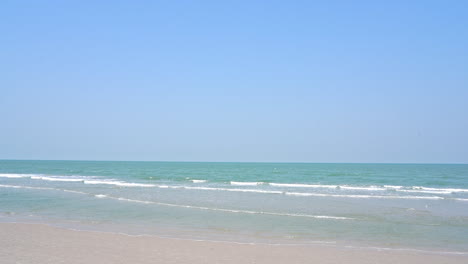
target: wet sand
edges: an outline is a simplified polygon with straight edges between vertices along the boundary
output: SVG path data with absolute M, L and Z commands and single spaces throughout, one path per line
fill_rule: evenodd
M 33 224 L 1 223 L 0 228 L 0 263 L 6 264 L 13 263 L 102 263 L 189 263 L 193 264 L 202 263 L 267 263 L 271 264 L 280 263 L 361 263 L 422 263 L 426 264 L 435 263 L 468 263 L 468 255 L 444 255 L 412 251 L 396 251 L 353 248 L 341 248 L 337 246 L 301 245 L 256 245 L 221 242 L 198 241 L 144 236 L 131 236 L 120 234 L 67 230 L 39 224 Z

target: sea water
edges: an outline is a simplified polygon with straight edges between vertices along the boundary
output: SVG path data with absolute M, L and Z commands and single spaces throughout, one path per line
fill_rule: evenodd
M 260 243 L 298 244 L 317 243 L 350 246 L 423 250 L 468 254 L 468 165 L 428 164 L 324 164 L 302 163 L 220 163 L 198 162 L 125 162 L 95 161 L 24 161 L 2 160 L 0 164 L 0 222 L 13 222 L 45 223 L 70 228 L 124 233 L 138 235 L 153 235 L 185 238 Z

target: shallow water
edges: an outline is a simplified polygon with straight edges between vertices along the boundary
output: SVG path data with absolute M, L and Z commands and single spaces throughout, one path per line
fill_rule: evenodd
M 0 221 L 46 222 L 69 227 L 136 234 L 151 234 L 192 238 L 253 242 L 292 243 L 332 243 L 382 247 L 424 249 L 446 251 L 468 252 L 468 165 L 416 164 L 317 164 L 295 163 L 200 163 L 176 162 L 16 161 L 0 161 Z

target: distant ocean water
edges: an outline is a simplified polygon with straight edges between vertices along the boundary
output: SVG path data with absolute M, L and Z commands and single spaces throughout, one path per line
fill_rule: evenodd
M 15 222 L 45 223 L 72 228 L 138 234 L 244 242 L 287 243 L 318 243 L 385 248 L 429 250 L 468 253 L 468 165 L 422 164 L 319 164 L 297 163 L 219 163 L 197 162 L 116 162 L 94 161 L 20 161 L 2 160 L 0 164 L 0 222 Z

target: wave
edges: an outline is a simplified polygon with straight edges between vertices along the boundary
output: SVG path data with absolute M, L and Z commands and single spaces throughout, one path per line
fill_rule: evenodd
M 468 189 L 450 188 L 434 188 L 419 186 L 414 186 L 412 187 L 414 190 L 418 190 L 435 191 L 440 191 L 457 192 L 468 192 Z
M 278 191 L 273 191 L 257 189 L 249 189 L 229 188 L 225 188 L 205 187 L 198 187 L 180 186 L 174 187 L 170 186 L 169 188 L 179 188 L 193 190 L 201 190 L 220 191 L 240 192 L 263 193 L 276 194 L 281 194 L 284 192 Z
M 12 185 L 6 185 L 0 184 L 0 187 L 4 188 L 8 188 L 23 189 L 29 189 L 46 190 L 56 190 L 55 188 L 41 187 L 24 186 Z
M 156 185 L 152 184 L 134 183 L 125 182 L 121 181 L 109 180 L 83 180 L 84 184 L 100 184 L 113 185 L 123 187 L 156 187 Z
M 450 194 L 454 192 L 441 190 L 439 191 L 433 191 L 417 190 L 409 190 L 404 189 L 400 190 L 395 190 L 399 192 L 416 193 L 422 193 L 439 194 Z
M 207 181 L 205 180 L 200 180 L 192 179 L 194 180 L 190 180 L 194 183 L 203 183 Z
M 25 189 L 44 190 L 48 190 L 61 191 L 70 193 L 83 194 L 87 194 L 88 196 L 88 193 L 83 192 L 79 191 L 63 189 L 54 188 L 46 187 L 40 187 L 28 186 L 10 185 L 4 185 L 0 184 L 0 187 L 3 188 L 8 188 L 21 189 Z
M 232 213 L 256 214 L 267 215 L 281 216 L 298 217 L 303 217 L 321 219 L 349 220 L 354 220 L 354 218 L 335 216 L 317 215 L 299 214 L 283 213 L 269 212 L 259 211 L 243 210 L 227 209 L 196 206 L 186 205 L 174 204 L 143 200 L 131 199 L 120 197 L 115 197 L 109 196 L 106 198 L 116 199 L 122 201 L 133 202 L 145 204 L 153 204 L 172 207 L 188 208 L 195 209 L 203 210 L 218 211 Z
M 56 181 L 71 182 L 83 182 L 84 180 L 85 179 L 74 178 L 56 177 L 38 176 L 32 176 L 29 178 L 36 180 Z
M 384 191 L 388 189 L 377 186 L 359 186 L 339 185 L 331 185 L 311 184 L 298 184 L 278 183 L 269 183 L 269 185 L 276 187 L 298 188 L 322 188 L 333 189 L 354 190 L 377 191 Z
M 295 192 L 288 192 L 288 190 L 274 189 L 259 189 L 221 188 L 199 186 L 167 185 L 162 185 L 145 183 L 129 182 L 111 179 L 99 178 L 96 176 L 55 176 L 36 174 L 25 174 L 1 173 L 0 177 L 9 178 L 29 178 L 35 180 L 53 181 L 62 182 L 74 182 L 88 184 L 95 184 L 112 185 L 120 187 L 150 187 L 178 189 L 201 190 L 212 190 L 236 192 L 266 193 L 275 194 L 297 193 Z M 413 193 L 445 195 L 468 192 L 468 189 L 456 188 L 438 188 L 419 186 L 409 186 L 389 185 L 377 186 L 373 185 L 365 186 L 336 185 L 316 184 L 290 183 L 276 183 L 254 182 L 245 182 L 229 181 L 230 186 L 270 186 L 280 188 L 309 188 L 341 190 L 346 191 L 374 191 L 378 192 L 385 191 L 390 192 Z M 336 197 L 356 197 L 363 198 L 367 195 L 340 194 L 325 194 L 330 196 L 333 195 Z M 317 194 L 308 192 L 300 193 L 298 191 L 296 196 L 323 196 L 324 194 Z M 371 195 L 375 198 L 386 197 L 409 197 L 411 196 Z M 420 199 L 438 199 L 443 198 L 438 196 L 426 196 Z M 204 183 L 206 180 L 191 179 L 192 183 Z M 416 199 L 423 196 L 415 196 L 410 199 Z
M 278 191 L 255 189 L 226 188 L 202 187 L 180 186 L 157 185 L 143 184 L 129 183 L 102 181 L 91 181 L 91 184 L 111 184 L 121 186 L 156 187 L 166 189 L 178 189 L 197 190 L 218 191 L 241 192 L 268 194 L 279 194 L 288 196 L 307 197 L 323 197 L 346 198 L 353 198 L 370 199 L 374 198 L 379 199 L 404 199 L 427 200 L 448 200 L 468 202 L 468 198 L 453 198 L 437 196 L 412 196 L 382 195 L 364 195 L 342 194 L 329 194 L 321 193 L 299 192 L 290 192 Z M 56 190 L 85 194 L 84 192 L 70 190 L 66 190 L 54 188 L 42 187 L 21 186 L 9 185 L 0 185 L 0 187 L 21 188 L 29 189 Z
M 35 176 L 38 174 L 8 174 L 2 173 L 4 174 L 0 174 L 0 177 L 9 178 L 29 178 L 33 176 Z
M 286 183 L 269 183 L 269 185 L 277 187 L 281 187 L 302 188 L 328 188 L 335 189 L 339 186 L 337 185 L 327 185 L 309 184 L 304 184 L 290 183 L 292 184 Z
M 315 215 L 288 213 L 267 212 L 263 211 L 241 210 L 231 209 L 217 208 L 198 206 L 175 204 L 152 201 L 132 199 L 121 197 L 116 197 L 110 196 L 103 194 L 95 194 L 94 197 L 99 198 L 106 198 L 113 199 L 121 201 L 133 202 L 145 204 L 152 204 L 164 206 L 195 209 L 225 212 L 232 213 L 257 214 L 264 215 L 282 216 L 297 217 L 303 217 L 319 219 L 349 220 L 354 220 L 354 218 L 345 217 L 339 216 Z M 48 190 L 60 191 L 74 193 L 79 194 L 92 195 L 91 193 L 87 193 L 78 191 L 62 189 L 42 187 L 21 186 L 13 185 L 0 185 L 0 187 L 11 188 L 33 189 Z
M 180 186 L 160 185 L 154 185 L 154 187 L 165 189 L 178 189 L 197 190 L 218 191 L 242 192 L 259 193 L 281 194 L 285 192 L 279 191 L 264 190 L 258 189 L 250 189 L 230 188 L 225 188 L 209 187 L 205 187 L 199 186 L 201 187 L 187 186 Z
M 230 181 L 231 186 L 232 185 L 241 186 L 254 186 L 264 184 L 263 182 L 242 182 Z
M 154 187 L 157 185 L 151 184 L 137 183 L 121 181 L 118 181 L 110 179 L 96 179 L 96 177 L 92 176 L 45 176 L 37 174 L 0 174 L 0 177 L 11 178 L 29 178 L 35 180 L 53 181 L 64 182 L 81 182 L 85 184 L 102 184 L 113 185 L 123 187 Z
M 70 182 L 82 182 L 87 179 L 94 178 L 96 177 L 92 176 L 54 176 L 50 175 L 34 174 L 0 174 L 0 177 L 9 178 L 29 178 L 35 180 L 55 181 Z
M 384 185 L 385 188 L 394 189 L 399 189 L 403 188 L 403 186 L 393 185 Z
M 374 191 L 386 191 L 387 189 L 385 188 L 373 186 L 366 187 L 362 187 L 346 186 L 340 186 L 337 188 L 347 190 L 357 190 Z
M 307 197 L 323 197 L 346 198 L 376 199 L 403 199 L 426 200 L 450 200 L 467 202 L 468 199 L 462 198 L 450 198 L 438 196 L 411 196 L 381 195 L 364 195 L 342 194 L 327 194 L 321 193 L 299 192 L 290 192 L 278 191 L 255 189 L 224 188 L 204 187 L 176 186 L 144 184 L 126 183 L 111 181 L 91 181 L 87 184 L 108 184 L 127 187 L 129 186 L 148 187 L 154 187 L 166 189 L 179 189 L 196 190 L 217 191 L 240 192 L 267 194 L 279 194 L 288 196 Z M 27 189 L 59 190 L 60 189 L 43 187 L 28 187 L 8 185 L 0 185 L 0 187 L 29 188 Z M 75 191 L 69 191 L 73 192 L 82 193 Z
M 468 189 L 454 188 L 435 188 L 431 187 L 415 186 L 399 186 L 389 185 L 385 185 L 383 186 L 389 189 L 393 189 L 398 191 L 415 192 L 427 192 L 425 193 L 434 192 L 442 192 L 449 193 L 464 192 L 468 192 Z
M 351 190 L 374 191 L 395 191 L 402 192 L 423 193 L 444 194 L 448 194 L 460 192 L 468 192 L 468 189 L 452 188 L 435 188 L 419 186 L 400 186 L 394 185 L 374 186 L 360 186 L 338 185 L 332 185 L 310 184 L 302 184 L 292 183 L 294 184 L 286 183 L 269 183 L 269 185 L 274 187 L 297 188 L 322 188 L 344 190 Z
M 419 193 L 423 193 L 444 194 L 448 194 L 459 193 L 468 192 L 468 189 L 452 188 L 437 188 L 418 186 L 412 186 L 408 187 L 402 186 L 392 186 L 389 188 L 393 189 L 398 192 Z
M 275 191 L 271 190 L 251 189 L 227 188 L 203 187 L 176 186 L 161 185 L 157 185 L 154 187 L 163 188 L 180 189 L 197 190 L 218 191 L 241 192 L 257 193 L 276 194 L 281 194 L 291 196 L 300 196 L 323 197 L 350 198 L 367 198 L 390 199 L 409 199 L 432 200 L 440 200 L 444 199 L 462 201 L 468 201 L 468 199 L 458 198 L 450 198 L 438 196 L 414 196 L 380 195 L 363 195 L 341 194 L 333 194 L 315 193 L 295 192 Z
M 433 200 L 437 200 L 446 199 L 446 198 L 438 196 L 398 196 L 370 195 L 352 195 L 332 194 L 310 193 L 290 192 L 286 192 L 283 194 L 293 196 L 307 196 L 324 197 L 328 197 L 349 198 L 369 198 L 390 199 L 420 199 Z M 453 198 L 454 200 L 458 200 L 457 198 Z

